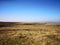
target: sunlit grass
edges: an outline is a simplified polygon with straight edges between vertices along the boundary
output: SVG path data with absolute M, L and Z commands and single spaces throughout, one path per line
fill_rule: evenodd
M 27 24 L 29 25 L 25 24 L 21 24 L 15 23 L 19 25 L 12 26 L 14 25 L 11 26 L 13 27 L 8 26 L 10 27 L 0 27 L 0 45 L 60 45 L 60 25 L 48 24 L 35 24 L 37 25 L 33 24 Z

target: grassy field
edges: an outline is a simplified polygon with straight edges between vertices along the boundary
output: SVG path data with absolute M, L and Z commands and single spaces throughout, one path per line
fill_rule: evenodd
M 44 23 L 30 23 L 16 22 L 0 22 L 0 45 L 60 45 L 60 24 Z

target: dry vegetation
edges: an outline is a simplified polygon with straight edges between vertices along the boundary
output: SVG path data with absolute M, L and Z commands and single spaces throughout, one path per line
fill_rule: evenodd
M 7 22 L 0 22 L 0 45 L 60 45 L 60 24 L 55 24 L 41 23 L 28 23 L 16 22 L 12 22 L 14 23 L 10 22 L 9 23 Z

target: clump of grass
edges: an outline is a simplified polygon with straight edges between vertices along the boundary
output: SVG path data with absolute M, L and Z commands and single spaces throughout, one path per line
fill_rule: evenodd
M 58 35 L 47 35 L 47 37 L 55 41 L 60 42 L 60 38 L 58 38 Z

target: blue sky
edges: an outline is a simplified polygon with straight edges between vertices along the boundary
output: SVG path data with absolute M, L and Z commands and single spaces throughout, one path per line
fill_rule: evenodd
M 8 21 L 17 22 L 15 21 L 20 22 L 60 22 L 60 0 L 0 0 L 0 21 Z

